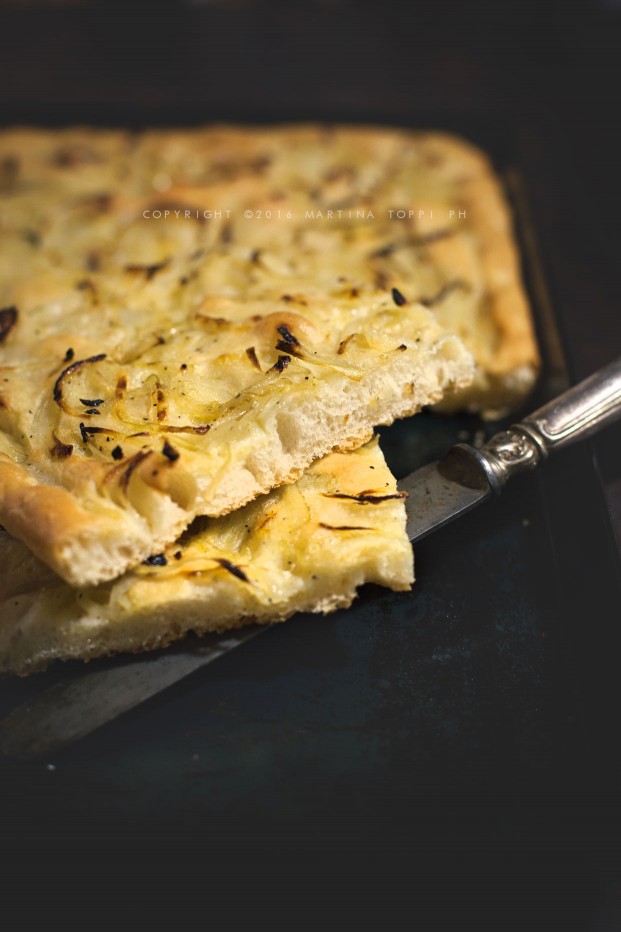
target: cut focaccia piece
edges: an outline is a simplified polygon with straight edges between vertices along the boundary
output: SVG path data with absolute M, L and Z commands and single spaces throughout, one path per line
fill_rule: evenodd
M 96 310 L 79 306 L 60 315 L 54 303 L 31 315 L 13 314 L 0 351 L 0 522 L 72 585 L 90 584 L 114 577 L 175 539 L 197 514 L 223 515 L 274 487 L 296 478 L 313 460 L 334 449 L 355 448 L 371 435 L 373 427 L 413 413 L 439 400 L 448 388 L 466 384 L 472 377 L 472 359 L 459 340 L 442 329 L 431 312 L 420 306 L 397 307 L 389 294 L 372 300 L 315 298 L 295 307 L 286 298 L 271 303 L 204 298 L 199 307 L 181 312 L 176 308 L 131 315 L 112 301 Z
M 221 631 L 254 622 L 267 623 L 284 620 L 296 612 L 327 612 L 350 605 L 360 585 L 369 582 L 407 591 L 413 581 L 412 549 L 405 531 L 404 500 L 375 440 L 354 452 L 331 454 L 316 462 L 297 482 L 277 489 L 231 514 L 216 519 L 200 519 L 179 541 L 149 562 L 100 587 L 74 589 L 64 583 L 22 545 L 5 534 L 0 539 L 0 557 L 5 571 L 0 586 L 0 671 L 24 674 L 41 669 L 54 659 L 91 658 L 117 652 L 147 650 L 163 646 L 189 632 Z

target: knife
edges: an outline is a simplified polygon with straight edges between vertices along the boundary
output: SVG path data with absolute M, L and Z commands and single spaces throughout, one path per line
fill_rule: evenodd
M 445 459 L 422 467 L 399 482 L 399 488 L 406 493 L 407 532 L 411 541 L 416 542 L 501 492 L 508 481 L 519 473 L 534 469 L 551 453 L 587 437 L 621 417 L 621 357 L 507 429 L 497 433 L 480 449 L 461 443 L 452 448 Z M 270 626 L 250 626 L 238 631 L 187 640 L 177 647 L 61 680 L 12 711 L 0 724 L 0 750 L 6 755 L 23 759 L 39 759 L 54 753 L 157 694 L 200 668 L 266 630 Z

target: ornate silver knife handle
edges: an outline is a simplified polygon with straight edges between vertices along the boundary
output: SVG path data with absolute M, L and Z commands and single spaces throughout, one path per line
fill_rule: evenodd
M 621 357 L 554 399 L 508 429 L 497 433 L 479 451 L 465 444 L 458 444 L 454 449 L 476 459 L 485 472 L 490 485 L 495 492 L 500 492 L 508 480 L 518 473 L 534 468 L 553 451 L 585 438 L 621 417 Z

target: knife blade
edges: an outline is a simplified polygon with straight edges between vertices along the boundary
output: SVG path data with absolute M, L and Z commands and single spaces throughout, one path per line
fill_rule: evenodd
M 0 724 L 0 751 L 7 756 L 23 759 L 38 759 L 55 752 L 92 732 L 255 636 L 268 628 L 254 625 L 225 634 L 208 634 L 201 638 L 191 638 L 179 646 L 126 661 L 58 681 L 30 700 L 18 706 Z
M 399 482 L 399 488 L 406 493 L 407 533 L 414 543 L 498 494 L 515 474 L 535 468 L 552 452 L 590 435 L 621 416 L 621 359 L 618 359 L 508 429 L 495 434 L 480 450 L 462 443 L 453 447 L 444 460 L 423 466 Z M 61 680 L 12 711 L 0 724 L 0 752 L 21 759 L 38 759 L 54 753 L 92 732 L 270 627 L 252 626 L 223 635 L 210 635 L 154 655 L 145 654 L 136 659 Z

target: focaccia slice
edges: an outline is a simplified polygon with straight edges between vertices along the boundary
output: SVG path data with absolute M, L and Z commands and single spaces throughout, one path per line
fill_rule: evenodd
M 413 413 L 438 400 L 449 386 L 466 384 L 472 376 L 472 360 L 460 341 L 441 328 L 431 313 L 418 305 L 400 309 L 387 296 L 375 303 L 314 301 L 293 314 L 287 301 L 267 305 L 219 299 L 216 314 L 195 309 L 184 320 L 170 314 L 131 326 L 117 307 L 108 306 L 87 321 L 81 310 L 61 316 L 59 332 L 47 313 L 34 340 L 31 321 L 20 317 L 5 340 L 1 357 L 0 522 L 70 583 L 78 585 L 111 579 L 173 541 L 197 514 L 225 514 L 271 488 L 295 479 L 313 460 L 333 449 L 356 447 L 371 435 L 373 427 Z
M 327 612 L 350 605 L 362 583 L 372 582 L 398 590 L 408 590 L 413 580 L 412 548 L 406 535 L 404 501 L 375 441 L 353 452 L 331 454 L 314 464 L 297 482 L 275 490 L 227 516 L 199 520 L 174 546 L 117 580 L 92 588 L 72 589 L 32 556 L 24 546 L 7 535 L 0 536 L 0 556 L 4 570 L 0 588 L 0 671 L 26 674 L 43 668 L 53 659 L 90 658 L 123 651 L 135 652 L 161 647 L 190 632 L 220 631 L 254 622 L 269 623 L 284 620 L 296 612 Z

